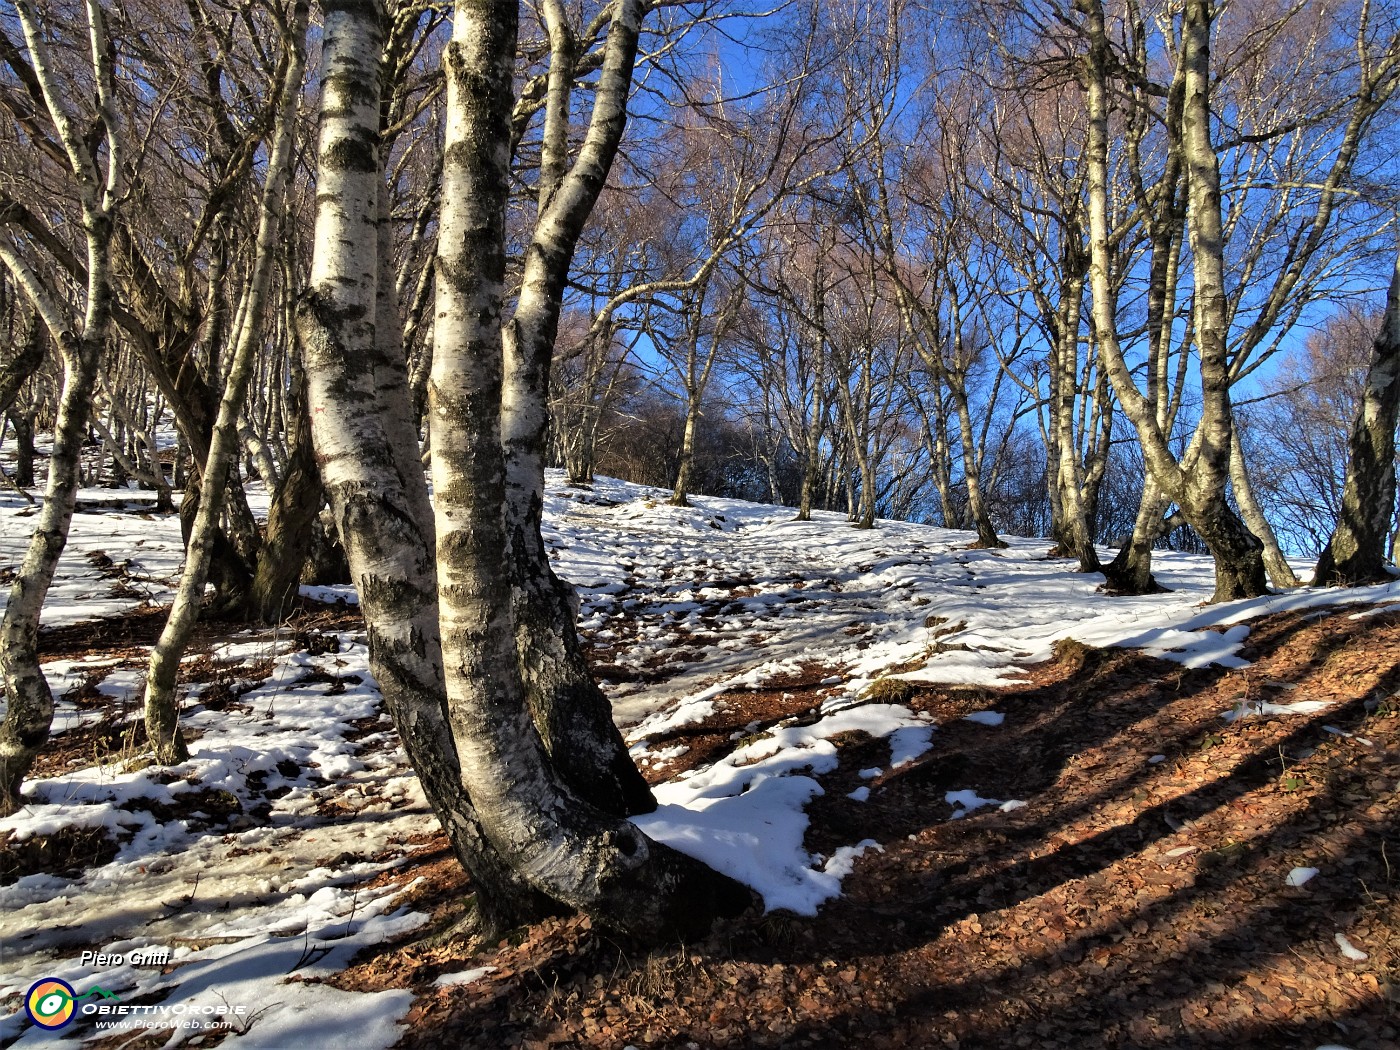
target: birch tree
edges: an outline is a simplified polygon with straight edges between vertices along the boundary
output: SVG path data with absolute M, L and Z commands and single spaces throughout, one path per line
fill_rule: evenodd
M 0 816 L 21 806 L 20 783 L 49 734 L 54 709 L 52 693 L 38 663 L 37 646 L 41 610 L 68 535 L 79 483 L 79 462 L 97 371 L 112 317 L 111 258 L 114 218 L 122 199 L 128 140 L 115 101 L 116 70 L 103 7 L 95 0 L 85 0 L 87 55 L 96 112 L 82 115 L 70 109 L 70 92 L 57 74 L 48 41 L 49 32 L 28 0 L 15 0 L 34 80 L 79 203 L 84 242 L 86 280 L 80 297 L 81 313 L 70 312 L 63 296 L 42 278 L 16 237 L 0 232 L 0 258 L 45 324 L 63 362 L 63 375 L 45 498 L 29 547 L 13 584 L 0 629 L 0 671 L 8 704 L 0 731 Z
M 326 35 L 315 242 L 311 282 L 298 314 L 318 458 L 369 627 L 373 666 L 408 752 L 458 856 L 474 877 L 480 926 L 488 932 L 562 906 L 584 911 L 603 923 L 651 937 L 694 934 L 717 913 L 746 906 L 749 892 L 688 858 L 646 839 L 635 826 L 581 797 L 561 760 L 567 740 L 540 731 L 520 652 L 570 638 L 572 620 L 558 621 L 563 596 L 550 579 L 521 580 L 538 527 L 549 355 L 574 242 L 621 137 L 641 15 L 637 0 L 611 7 L 592 120 L 575 164 L 544 193 L 514 316 L 506 324 L 506 216 L 509 193 L 518 8 L 507 0 L 458 4 L 445 56 L 447 124 L 437 265 L 437 307 L 429 394 L 436 504 L 430 508 L 412 429 L 408 372 L 381 331 L 399 324 L 379 240 L 383 178 L 377 107 L 385 11 L 379 0 L 324 4 Z M 526 634 L 536 622 L 547 628 L 541 637 Z M 600 761 L 595 749 L 573 761 Z M 535 618 L 521 629 L 522 608 Z
M 1093 324 L 1115 392 L 1138 434 L 1150 476 L 1134 544 L 1138 571 L 1131 574 L 1140 585 L 1150 543 L 1138 545 L 1139 532 L 1160 530 L 1160 510 L 1173 501 L 1216 559 L 1216 601 L 1262 593 L 1266 589 L 1263 545 L 1227 500 L 1235 438 L 1231 389 L 1271 354 L 1323 287 L 1332 257 L 1327 241 L 1367 129 L 1396 90 L 1397 38 L 1371 25 L 1369 2 L 1356 5 L 1359 24 L 1349 42 L 1356 67 L 1339 100 L 1334 83 L 1316 99 L 1300 87 L 1299 96 L 1315 107 L 1281 115 L 1271 111 L 1253 128 L 1257 104 L 1250 90 L 1229 93 L 1229 77 L 1218 77 L 1211 56 L 1222 6 L 1203 0 L 1189 0 L 1183 5 L 1178 34 L 1165 16 L 1159 26 L 1174 60 L 1171 84 L 1151 86 L 1145 41 L 1150 28 L 1138 7 L 1130 5 L 1123 23 L 1126 45 L 1115 47 L 1100 0 L 1077 0 L 1086 46 L 1084 73 L 1087 110 Z M 1184 248 L 1190 266 L 1191 306 L 1187 341 L 1198 357 L 1199 418 L 1185 451 L 1177 456 L 1161 416 L 1163 392 L 1170 388 L 1161 354 L 1150 368 L 1148 394 L 1141 392 L 1123 353 L 1109 251 L 1108 162 L 1112 93 L 1120 77 L 1134 99 L 1154 94 L 1166 99 L 1163 120 L 1167 156 L 1159 193 L 1139 197 L 1140 212 L 1162 216 L 1174 198 L 1171 176 L 1184 186 L 1185 244 L 1168 223 L 1151 223 L 1154 280 L 1149 298 L 1162 342 L 1171 337 L 1170 291 L 1181 272 L 1177 258 Z M 1306 27 L 1307 56 L 1320 55 L 1333 24 L 1324 17 Z M 1229 57 L 1232 70 L 1269 67 L 1261 55 L 1235 52 Z M 1246 131 L 1217 127 L 1212 108 L 1226 105 Z M 1284 185 L 1270 184 L 1259 171 L 1277 164 L 1290 174 Z M 1231 194 L 1224 193 L 1221 155 L 1233 157 Z M 1280 24 L 1313 16 L 1298 6 L 1282 10 Z M 1250 513 L 1249 489 L 1244 488 L 1242 506 Z M 1268 202 L 1260 209 L 1252 202 L 1262 194 Z
M 688 507 L 699 430 L 707 391 L 716 366 L 741 306 L 739 286 L 711 287 L 719 282 L 708 281 L 693 293 L 683 294 L 680 300 L 681 309 L 676 332 L 657 328 L 655 344 L 679 381 L 684 405 L 684 423 L 670 505 Z
M 1400 254 L 1396 257 L 1380 331 L 1375 337 L 1363 391 L 1350 434 L 1348 463 L 1339 520 L 1320 557 L 1312 581 L 1314 585 L 1353 585 L 1392 578 L 1385 558 L 1396 499 L 1395 451 L 1397 419 L 1400 415 Z
M 378 215 L 384 175 L 378 149 L 380 78 L 387 12 L 381 2 L 322 3 L 324 41 L 314 247 L 309 285 L 298 303 L 296 320 L 317 458 L 367 623 L 374 673 L 409 757 L 457 857 L 478 884 L 474 916 L 483 931 L 497 930 L 550 908 L 546 900 L 512 872 L 491 846 L 462 783 L 454 739 L 449 723 L 438 618 L 436 566 L 430 504 L 414 435 L 407 455 L 395 424 L 412 403 L 400 370 L 380 360 L 375 334 L 379 287 Z
M 264 310 L 273 274 L 285 194 L 291 169 L 293 137 L 304 69 L 309 0 L 298 0 L 292 11 L 290 24 L 284 26 L 284 73 L 279 89 L 279 104 L 261 202 L 252 273 L 244 295 L 218 413 L 213 427 L 200 490 L 200 504 L 186 549 L 185 566 L 164 629 L 152 653 L 146 681 L 145 726 L 157 763 L 176 763 L 189 756 L 179 725 L 175 693 L 180 663 L 199 613 L 228 480 L 238 449 L 238 423 L 254 368 L 256 351 L 262 339 Z
M 1086 331 L 1085 295 L 1088 281 L 1087 221 L 1083 204 L 1084 165 L 1062 163 L 1080 151 L 1075 135 L 1083 109 L 1067 89 L 1037 92 L 1022 89 L 1000 93 L 987 117 L 990 126 L 981 138 L 987 180 L 984 187 L 973 181 L 968 189 L 981 197 L 989 213 L 986 235 L 1003 261 L 1000 275 L 1003 297 L 1039 329 L 1045 346 L 1044 367 L 1019 371 L 1002 361 L 1009 379 L 1043 404 L 1038 420 L 1046 456 L 1046 487 L 1051 510 L 1051 533 L 1058 553 L 1078 560 L 1080 572 L 1100 572 L 1096 538 L 1099 494 L 1107 469 L 1115 411 L 1107 376 L 1098 365 L 1097 344 Z

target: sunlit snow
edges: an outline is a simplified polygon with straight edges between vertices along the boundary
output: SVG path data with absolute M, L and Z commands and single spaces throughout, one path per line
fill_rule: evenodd
M 806 807 L 842 760 L 832 739 L 854 730 L 884 742 L 888 761 L 856 772 L 868 782 L 849 797 L 868 801 L 882 773 L 938 754 L 938 727 L 907 707 L 866 697 L 875 680 L 995 686 L 1022 681 L 1026 665 L 1049 658 L 1058 638 L 1137 648 L 1189 666 L 1239 666 L 1251 617 L 1315 606 L 1400 600 L 1400 583 L 1341 591 L 1302 589 L 1249 601 L 1203 606 L 1213 584 L 1207 559 L 1163 553 L 1153 568 L 1168 594 L 1110 599 L 1097 591 L 1103 579 L 1047 557 L 1047 541 L 1012 539 L 1004 550 L 971 549 L 972 534 L 892 521 L 862 532 L 831 512 L 797 523 L 791 509 L 698 497 L 691 508 L 670 507 L 663 492 L 605 479 L 582 490 L 551 474 L 544 535 L 561 573 L 579 588 L 582 633 L 597 649 L 600 676 L 637 761 L 653 769 L 687 755 L 685 732 L 755 689 L 808 688 L 819 703 L 805 718 L 745 726 L 729 755 L 659 786 L 659 811 L 636 821 L 647 832 L 750 884 L 769 908 L 811 914 L 840 891 L 874 841 L 853 841 L 820 856 L 805 847 Z M 17 841 L 78 827 L 106 829 L 117 854 L 74 877 L 33 874 L 0 888 L 0 931 L 7 965 L 0 977 L 0 1040 L 55 1041 L 23 1019 L 21 996 L 41 976 L 171 1007 L 245 1001 L 259 1012 L 235 1046 L 352 1045 L 368 1050 L 393 1045 L 412 998 L 409 992 L 353 993 L 299 980 L 340 969 L 361 947 L 408 933 L 427 919 L 397 903 L 413 878 L 415 853 L 437 827 L 383 712 L 361 633 L 340 634 L 334 652 L 312 657 L 273 632 L 231 638 L 213 655 L 249 667 L 260 660 L 272 673 L 225 710 L 201 707 L 202 688 L 190 689 L 183 722 L 196 736 L 190 761 L 167 771 L 98 764 L 30 782 L 25 810 L 0 822 L 0 836 Z M 177 518 L 152 514 L 149 496 L 85 492 L 45 615 L 46 626 L 73 624 L 169 601 L 182 556 Z M 141 667 L 98 658 L 53 660 L 43 668 L 58 698 L 53 731 L 64 734 L 101 716 L 64 695 L 97 675 L 99 692 L 130 720 L 138 715 Z M 31 509 L 14 494 L 0 494 L 0 568 L 17 566 L 34 521 Z M 151 811 L 215 789 L 234 798 L 242 812 L 221 821 L 206 814 L 158 820 Z M 79 962 L 84 949 L 126 953 L 149 946 L 171 949 L 173 969 L 131 964 L 97 969 Z M 951 816 L 989 820 L 1026 803 L 949 791 Z M 1238 715 L 1287 717 L 1312 710 L 1308 700 L 1240 709 Z M 989 733 L 1004 732 L 1000 711 L 969 714 Z M 318 588 L 317 598 L 354 602 L 349 588 Z M 63 1033 L 68 1040 L 95 1034 L 83 1021 Z M 254 510 L 265 509 L 266 495 L 253 486 Z M 444 982 L 484 978 L 469 970 Z

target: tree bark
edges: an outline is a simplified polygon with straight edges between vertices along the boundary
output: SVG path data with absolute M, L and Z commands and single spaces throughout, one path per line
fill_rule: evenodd
M 1053 473 L 1055 501 L 1059 508 L 1057 540 L 1063 551 L 1078 560 L 1080 572 L 1093 573 L 1101 570 L 1084 496 L 1083 475 L 1075 435 L 1075 415 L 1080 370 L 1079 335 L 1084 283 L 1081 275 L 1072 274 L 1067 278 L 1056 320 L 1056 343 L 1053 354 L 1052 410 L 1056 461 Z M 1072 264 L 1065 262 L 1066 271 Z
M 49 59 L 44 32 L 27 0 L 17 0 L 15 5 L 50 116 L 60 138 L 81 206 L 87 253 L 87 279 L 81 328 L 64 315 L 59 303 L 8 240 L 0 240 L 0 257 L 40 314 L 61 357 L 64 370 L 44 504 L 0 624 L 0 668 L 8 705 L 0 731 L 0 816 L 12 813 L 22 804 L 20 784 L 49 735 L 54 707 L 52 693 L 38 662 L 37 643 L 41 611 L 67 538 L 80 482 L 80 457 L 98 369 L 112 314 L 111 257 L 113 218 L 121 193 L 126 142 L 114 99 L 114 71 L 101 7 L 95 1 L 87 4 L 90 56 L 97 89 L 97 141 L 105 145 L 106 175 L 69 111 Z
M 292 421 L 287 462 L 270 504 L 266 532 L 250 591 L 250 610 L 256 618 L 266 624 L 280 623 L 286 617 L 297 595 L 300 582 L 317 537 L 316 523 L 325 500 L 325 493 L 316 464 L 308 414 L 305 408 L 305 383 L 301 366 L 296 364 L 287 411 Z
M 700 406 L 697 398 L 693 396 L 687 399 L 686 414 L 678 462 L 676 478 L 669 504 L 678 507 L 690 507 L 688 496 L 691 485 L 691 479 L 700 413 Z
M 1354 585 L 1393 578 L 1385 555 L 1396 505 L 1395 452 L 1397 417 L 1400 413 L 1400 258 L 1398 254 L 1391 280 L 1383 322 L 1374 342 L 1368 368 L 1366 384 L 1349 439 L 1349 460 L 1340 517 L 1314 571 L 1313 585 Z
M 1214 0 L 1186 0 L 1183 17 L 1182 59 L 1186 75 L 1183 114 L 1183 155 L 1188 176 L 1188 229 L 1194 267 L 1194 318 L 1202 387 L 1201 418 L 1188 460 L 1193 458 L 1179 502 L 1183 512 L 1212 553 L 1216 566 L 1216 589 L 1212 600 L 1218 602 L 1267 594 L 1262 542 L 1248 530 L 1225 498 L 1230 456 L 1234 440 L 1227 341 L 1229 312 L 1224 272 L 1224 241 L 1219 163 L 1210 130 L 1210 37 L 1214 15 Z
M 186 760 L 189 752 L 178 724 L 177 686 L 180 664 L 199 614 L 228 481 L 238 456 L 238 423 L 255 365 L 255 351 L 261 340 L 263 311 L 271 279 L 286 186 L 292 166 L 293 135 L 305 62 L 305 41 L 309 16 L 309 0 L 298 0 L 284 45 L 286 57 L 279 104 L 261 203 L 253 269 L 213 430 L 200 489 L 200 505 L 186 550 L 185 566 L 166 624 L 151 654 L 146 683 L 145 727 L 157 763 L 172 764 Z
M 810 345 L 812 366 L 810 370 L 811 408 L 801 432 L 801 482 L 797 521 L 810 521 L 820 483 L 822 463 L 821 444 L 827 428 L 829 397 L 829 361 L 825 322 L 826 274 L 822 255 L 827 235 L 824 231 L 819 253 L 813 263 L 809 287 L 811 316 L 809 324 L 805 319 L 799 337 L 805 335 Z
M 948 380 L 958 419 L 964 469 L 964 479 L 967 490 L 969 518 L 978 535 L 975 546 L 979 548 L 994 549 L 1006 547 L 1006 543 L 1000 540 L 984 501 L 979 474 L 980 466 L 970 407 L 961 375 L 954 377 L 950 374 Z
M 68 329 L 53 333 L 64 362 L 64 374 L 44 502 L 29 547 L 11 589 L 0 632 L 0 672 L 3 676 L 8 706 L 0 731 L 0 815 L 12 814 L 22 803 L 19 790 L 23 779 L 49 735 L 54 708 L 52 693 L 37 660 L 37 641 L 42 607 L 66 542 L 80 482 L 79 463 L 105 331 L 104 304 L 89 304 L 85 334 L 81 338 Z M 97 280 L 105 283 L 105 275 L 99 270 Z
M 394 369 L 378 369 L 375 321 L 379 311 L 379 197 L 384 185 L 378 139 L 381 55 L 383 48 L 385 12 L 381 0 L 327 0 L 323 5 L 325 34 L 316 222 L 310 286 L 298 305 L 297 319 L 317 459 L 366 618 L 373 671 L 414 768 L 460 862 L 472 876 L 479 929 L 488 936 L 557 909 L 513 870 L 486 836 L 463 778 L 448 718 L 431 519 L 423 519 L 427 485 L 420 465 L 402 474 L 384 418 L 411 412 L 410 390 L 383 384 Z
M 702 400 L 714 355 L 712 350 L 702 376 L 699 366 L 699 343 L 701 336 L 701 319 L 709 288 L 707 283 L 702 283 L 696 294 L 682 300 L 682 337 L 685 341 L 682 361 L 676 364 L 686 395 L 685 416 L 674 484 L 669 502 L 673 507 L 690 507 L 688 498 L 691 482 Z
M 1108 593 L 1119 595 L 1145 595 L 1165 590 L 1157 582 L 1151 572 L 1153 545 L 1161 534 L 1163 515 L 1171 501 L 1162 494 L 1150 472 L 1144 478 L 1144 491 L 1141 498 L 1133 530 L 1127 542 L 1120 548 L 1112 562 L 1102 567 Z
M 34 442 L 34 415 L 32 411 L 25 410 L 12 413 L 12 421 L 14 425 L 16 445 L 16 467 L 14 479 L 16 485 L 22 489 L 32 487 L 35 482 L 34 468 L 36 452 Z
M 579 799 L 556 773 L 528 709 L 512 612 L 511 580 L 499 571 L 530 520 L 501 510 L 524 495 L 534 504 L 532 462 L 542 454 L 543 427 L 535 428 L 536 405 L 514 404 L 509 464 L 502 440 L 503 395 L 540 397 L 542 384 L 505 383 L 501 361 L 512 83 L 518 10 L 512 2 L 458 3 L 452 41 L 446 51 L 448 126 L 438 263 L 437 314 L 429 404 L 434 423 L 433 470 L 448 703 L 462 775 L 488 837 L 517 873 L 545 893 L 609 926 L 653 938 L 693 935 L 707 928 L 715 914 L 747 905 L 748 891 L 689 858 L 648 840 L 634 826 Z M 637 0 L 623 0 L 615 14 L 596 105 L 619 107 L 615 118 L 622 121 L 641 11 Z M 554 275 L 549 268 L 532 274 L 528 262 L 518 315 Z M 537 343 L 517 346 L 514 367 L 535 378 Z M 557 238 L 545 244 L 536 236 L 530 255 L 560 250 Z M 551 200 L 554 205 L 576 190 L 566 178 Z M 557 318 L 557 299 L 541 306 Z
M 529 705 L 561 777 L 572 790 L 605 811 L 621 814 L 651 811 L 656 806 L 614 723 L 608 701 L 594 683 L 574 628 L 574 595 L 551 570 L 541 535 L 550 371 L 563 294 L 576 245 L 609 171 L 623 134 L 641 13 L 634 0 L 621 0 L 610 26 L 591 119 L 572 167 L 566 166 L 567 135 L 560 135 L 558 112 L 549 118 L 545 149 L 549 182 L 541 194 L 538 219 L 528 247 L 515 314 L 502 333 L 504 366 L 500 404 L 500 430 L 505 453 L 507 560 L 514 585 L 511 592 L 520 665 L 525 670 Z M 568 34 L 555 27 L 553 60 L 568 63 Z M 562 3 L 546 3 L 545 16 L 551 25 L 567 17 Z M 458 158 L 458 178 L 481 179 L 494 186 L 493 177 L 463 172 Z M 441 352 L 440 330 L 434 333 L 435 356 Z M 558 93 L 554 105 L 567 105 L 567 98 Z M 485 139 L 469 148 L 487 148 Z
M 1230 480 L 1244 525 L 1263 543 L 1263 557 L 1269 580 L 1274 587 L 1284 589 L 1298 586 L 1300 582 L 1282 552 L 1275 533 L 1254 494 L 1248 467 L 1244 459 L 1237 427 L 1230 457 Z
M 1180 58 L 1184 86 L 1180 142 L 1188 189 L 1187 221 L 1195 273 L 1193 329 L 1200 362 L 1201 417 L 1191 443 L 1181 460 L 1176 459 L 1151 405 L 1138 389 L 1123 356 L 1117 333 L 1116 298 L 1110 278 L 1107 157 L 1108 143 L 1108 73 L 1111 63 L 1102 0 L 1078 0 L 1078 7 L 1088 16 L 1087 103 L 1089 112 L 1088 167 L 1091 260 L 1090 265 L 1095 329 L 1115 392 L 1138 433 L 1147 465 L 1164 495 L 1174 501 L 1211 552 L 1217 570 L 1213 603 L 1268 593 L 1261 544 L 1245 526 L 1226 499 L 1226 486 L 1233 433 L 1227 341 L 1228 307 L 1225 289 L 1219 163 L 1210 135 L 1210 37 L 1213 14 L 1212 0 L 1185 0 Z

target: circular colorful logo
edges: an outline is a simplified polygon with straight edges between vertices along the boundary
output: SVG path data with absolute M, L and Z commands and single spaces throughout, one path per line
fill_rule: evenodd
M 61 979 L 45 978 L 35 983 L 26 996 L 25 1005 L 28 1015 L 35 1025 L 48 1030 L 57 1030 L 68 1024 L 73 1018 L 75 1011 L 75 992 L 71 985 Z

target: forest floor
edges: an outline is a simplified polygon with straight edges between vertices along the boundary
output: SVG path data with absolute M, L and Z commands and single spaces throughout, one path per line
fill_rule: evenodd
M 922 688 L 908 702 L 941 724 L 936 748 L 914 763 L 864 782 L 857 771 L 879 763 L 880 744 L 856 734 L 839 742 L 842 760 L 809 810 L 811 849 L 870 836 L 885 845 L 860 857 L 842 895 L 811 918 L 780 912 L 747 915 L 698 944 L 651 952 L 575 920 L 540 925 L 467 960 L 454 948 L 424 949 L 411 941 L 373 951 L 333 981 L 345 989 L 422 988 L 449 970 L 492 968 L 474 981 L 423 994 L 408 1017 L 407 1048 L 684 1047 L 1177 1047 L 1286 1048 L 1340 1044 L 1360 1050 L 1400 1046 L 1400 614 L 1310 611 L 1272 616 L 1254 624 L 1243 669 L 1190 669 L 1132 652 L 1065 646 L 1022 687 Z M 802 688 L 729 695 L 723 712 L 684 732 L 692 748 L 666 775 L 732 746 L 734 730 L 810 709 Z M 413 897 L 447 918 L 471 889 L 441 844 Z M 947 788 L 1009 790 L 1027 805 L 1006 812 L 992 805 L 950 820 Z M 1284 697 L 1334 700 L 1325 713 L 1276 719 L 1255 707 Z M 992 707 L 1014 717 L 1015 730 L 992 735 L 961 716 Z M 863 783 L 873 789 L 867 802 L 846 797 Z M 1258 712 L 1222 725 L 1221 711 Z
M 967 534 L 892 522 L 862 533 L 835 516 L 796 524 L 787 510 L 715 500 L 676 510 L 637 487 L 608 481 L 589 493 L 551 488 L 546 537 L 583 599 L 580 625 L 635 754 L 662 806 L 639 824 L 748 883 L 763 901 L 696 944 L 651 949 L 573 919 L 540 923 L 484 949 L 430 939 L 460 916 L 472 887 L 450 854 L 393 733 L 370 671 L 363 627 L 349 592 L 310 592 L 300 614 L 274 631 L 203 624 L 183 674 L 190 762 L 162 770 L 141 759 L 140 684 L 180 557 L 177 521 L 98 505 L 76 522 L 39 647 L 60 710 L 19 814 L 0 821 L 0 1046 L 64 1043 L 106 1050 L 222 1045 L 224 1050 L 844 1047 L 1396 1049 L 1400 1039 L 1400 612 L 1399 587 L 1300 591 L 1209 607 L 1210 572 L 1204 559 L 1165 554 L 1157 568 L 1172 593 L 1110 600 L 1036 540 L 975 551 Z M 102 1032 L 88 1016 L 53 1034 L 25 1018 L 25 991 L 44 978 L 146 1010 L 248 1006 L 230 1029 Z M 0 563 L 21 551 L 27 510 L 0 506 Z M 95 966 L 80 953 L 158 949 L 170 957 Z

